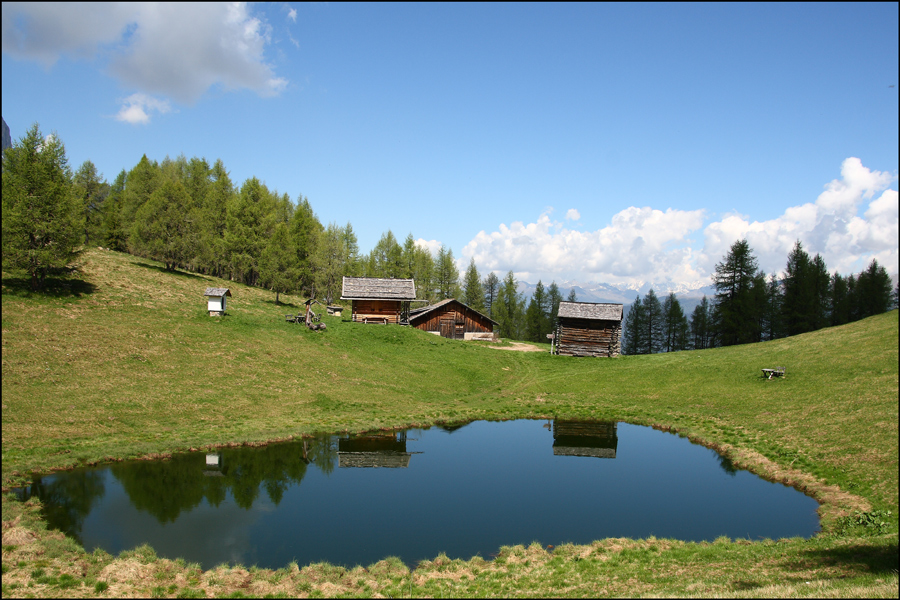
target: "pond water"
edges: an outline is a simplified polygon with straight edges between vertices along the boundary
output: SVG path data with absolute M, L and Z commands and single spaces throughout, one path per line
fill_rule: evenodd
M 717 453 L 672 434 L 630 424 L 521 420 L 500 422 L 477 421 L 456 428 L 439 427 L 355 436 L 324 435 L 305 441 L 177 455 L 166 461 L 135 461 L 34 477 L 32 485 L 18 490 L 19 498 L 40 497 L 49 525 L 77 539 L 89 552 L 98 547 L 115 554 L 148 542 L 160 556 L 200 563 L 205 570 L 225 562 L 270 568 L 324 561 L 345 566 L 368 565 L 388 556 L 397 556 L 410 566 L 444 552 L 451 558 L 491 557 L 503 545 L 585 543 L 608 537 L 662 537 L 696 541 L 725 537 L 753 539 L 811 536 L 818 531 L 817 502 L 796 490 L 737 469 Z

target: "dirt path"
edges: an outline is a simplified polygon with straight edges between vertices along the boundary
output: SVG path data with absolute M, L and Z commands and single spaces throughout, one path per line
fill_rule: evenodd
M 517 342 L 510 342 L 510 346 L 489 346 L 493 349 L 497 349 L 517 351 L 528 352 L 544 352 L 549 351 L 549 349 L 545 349 L 529 344 Z

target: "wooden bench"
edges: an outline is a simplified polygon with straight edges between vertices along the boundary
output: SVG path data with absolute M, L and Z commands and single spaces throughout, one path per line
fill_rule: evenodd
M 780 377 L 785 375 L 785 367 L 780 367 L 771 368 L 767 369 L 767 368 L 762 369 L 763 374 L 767 379 L 771 379 L 774 377 Z

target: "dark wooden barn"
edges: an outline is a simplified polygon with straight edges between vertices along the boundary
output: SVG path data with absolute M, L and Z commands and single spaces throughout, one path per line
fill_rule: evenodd
M 557 325 L 553 341 L 555 354 L 573 356 L 610 357 L 619 356 L 621 352 L 621 326 L 623 311 L 623 304 L 570 302 L 562 301 L 559 306 Z
M 617 422 L 589 422 L 563 421 L 555 420 L 553 426 L 553 454 L 560 456 L 574 456 L 608 458 L 616 458 L 617 442 Z
M 343 277 L 342 300 L 352 300 L 352 322 L 388 324 L 404 324 L 408 323 L 409 304 L 416 296 L 414 279 L 375 278 L 357 277 Z
M 396 435 L 392 434 L 355 436 L 350 438 L 343 438 L 338 440 L 338 464 L 339 468 L 355 467 L 360 468 L 408 468 L 411 454 L 406 447 L 406 433 L 402 432 Z
M 453 339 L 478 340 L 485 340 L 496 341 L 494 326 L 498 324 L 490 318 L 460 302 L 454 298 L 444 300 L 432 305 L 411 310 L 409 321 L 412 327 Z

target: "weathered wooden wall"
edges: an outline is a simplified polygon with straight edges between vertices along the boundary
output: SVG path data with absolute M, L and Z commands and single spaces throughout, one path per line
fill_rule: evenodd
M 607 357 L 620 355 L 621 349 L 621 321 L 564 318 L 560 318 L 554 342 L 557 344 L 557 355 Z
M 397 300 L 352 300 L 352 322 L 367 322 L 384 323 L 386 318 L 388 324 L 399 324 L 401 313 L 401 302 Z
M 443 337 L 455 339 L 464 339 L 465 333 L 492 333 L 493 325 L 490 320 L 472 311 L 468 311 L 458 305 L 451 303 L 437 309 L 417 319 L 412 319 L 414 327 L 426 331 L 439 333 Z

